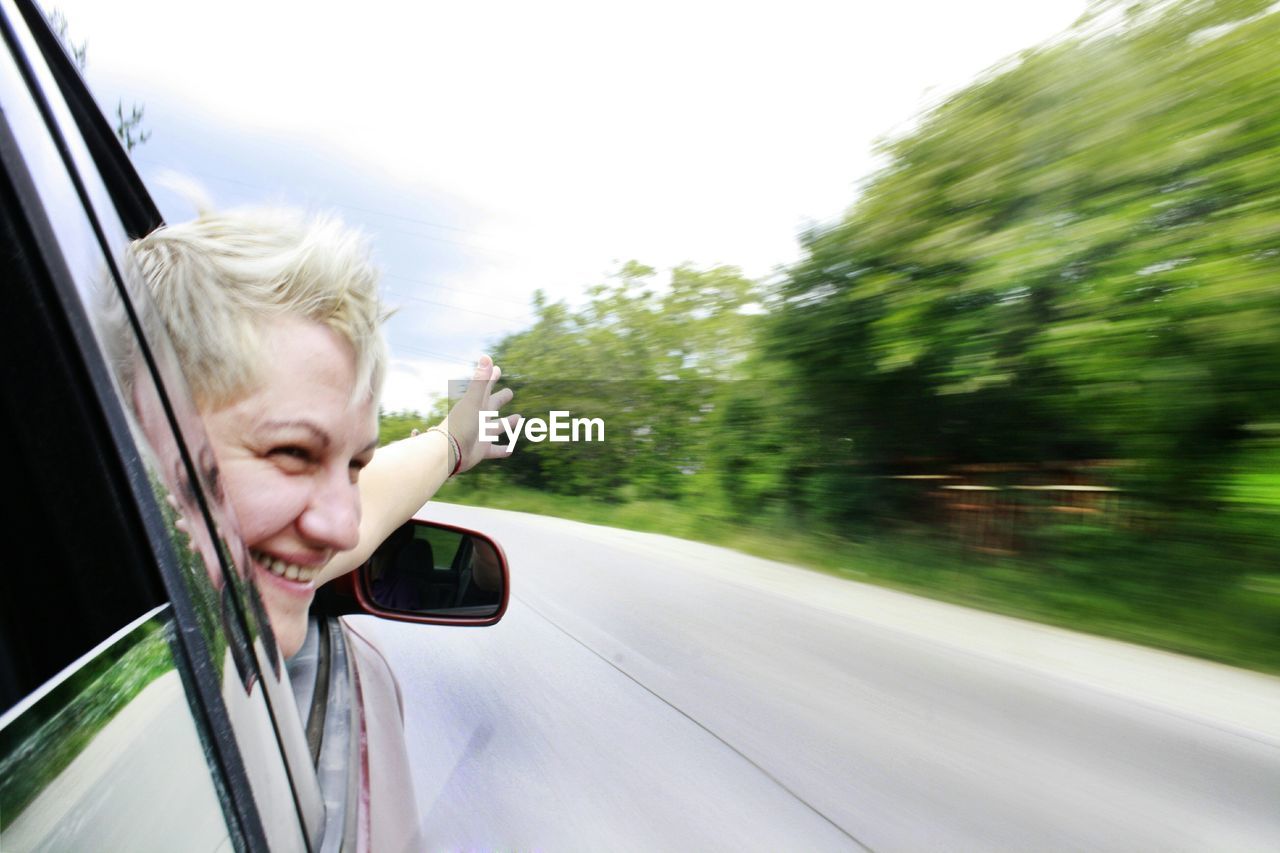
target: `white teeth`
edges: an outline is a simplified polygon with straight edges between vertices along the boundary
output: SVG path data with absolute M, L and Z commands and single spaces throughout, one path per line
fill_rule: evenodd
M 275 575 L 287 579 L 306 583 L 312 581 L 319 573 L 320 567 L 305 567 L 289 563 L 261 552 L 255 552 L 254 556 L 259 564 Z

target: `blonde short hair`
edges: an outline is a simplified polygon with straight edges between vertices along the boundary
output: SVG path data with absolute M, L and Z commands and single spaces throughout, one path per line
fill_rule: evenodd
M 166 325 L 198 406 L 203 410 L 231 403 L 253 390 L 259 382 L 263 338 L 274 318 L 295 317 L 317 321 L 350 343 L 355 353 L 357 382 L 352 398 L 366 391 L 377 400 L 386 370 L 386 349 L 379 329 L 386 316 L 378 296 L 379 273 L 372 261 L 367 238 L 333 217 L 280 208 L 246 208 L 202 213 L 190 222 L 162 227 L 131 245 L 132 259 Z

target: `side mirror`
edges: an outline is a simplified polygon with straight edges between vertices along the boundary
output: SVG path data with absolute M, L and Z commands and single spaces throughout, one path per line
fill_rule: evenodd
M 366 613 L 390 619 L 428 624 L 487 626 L 499 621 L 507 608 L 509 593 L 509 570 L 505 555 L 498 543 L 477 531 L 412 519 L 396 530 L 374 553 L 370 560 L 351 574 L 325 587 L 329 594 L 317 597 L 318 608 L 329 614 Z

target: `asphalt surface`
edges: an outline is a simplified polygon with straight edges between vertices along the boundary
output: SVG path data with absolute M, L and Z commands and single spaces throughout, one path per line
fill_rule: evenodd
M 513 576 L 513 599 L 506 618 L 491 629 L 450 629 L 363 620 L 363 629 L 384 648 L 404 691 L 406 730 L 427 837 L 441 849 L 646 850 L 1280 850 L 1280 679 L 926 600 L 682 540 L 520 514 L 432 503 L 422 516 L 483 530 L 505 546 Z

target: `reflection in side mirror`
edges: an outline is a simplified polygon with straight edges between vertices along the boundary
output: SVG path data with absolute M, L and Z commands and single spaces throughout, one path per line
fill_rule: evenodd
M 428 522 L 411 520 L 390 536 L 360 570 L 356 583 L 361 604 L 371 611 L 394 618 L 458 624 L 490 624 L 497 621 L 506 605 L 508 573 L 505 557 L 495 541 L 477 533 Z

